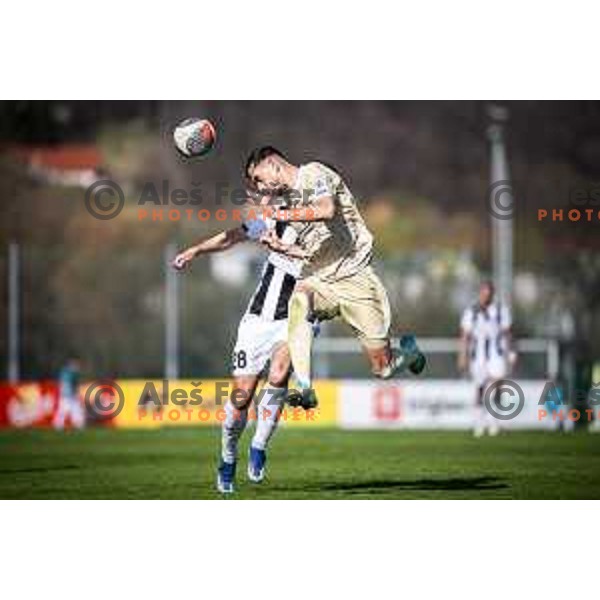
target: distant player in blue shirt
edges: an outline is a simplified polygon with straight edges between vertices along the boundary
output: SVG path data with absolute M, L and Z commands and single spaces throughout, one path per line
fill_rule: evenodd
M 59 401 L 58 408 L 53 423 L 54 428 L 58 430 L 63 430 L 65 426 L 65 422 L 68 416 L 73 427 L 81 429 L 85 426 L 85 413 L 79 397 L 80 375 L 80 364 L 79 360 L 75 358 L 70 358 L 60 371 L 59 376 Z

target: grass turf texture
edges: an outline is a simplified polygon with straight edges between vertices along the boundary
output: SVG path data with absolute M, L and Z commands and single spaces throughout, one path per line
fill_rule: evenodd
M 505 433 L 495 438 L 474 439 L 468 432 L 356 432 L 333 430 L 281 430 L 275 437 L 269 457 L 267 481 L 260 485 L 251 484 L 246 478 L 247 432 L 242 447 L 235 498 L 290 499 L 379 499 L 600 498 L 600 435 L 532 432 Z M 56 433 L 52 431 L 0 431 L 0 498 L 61 499 L 129 498 L 148 499 L 171 498 L 176 499 L 221 498 L 214 487 L 220 432 L 217 428 L 176 428 L 142 431 L 89 430 L 84 432 Z

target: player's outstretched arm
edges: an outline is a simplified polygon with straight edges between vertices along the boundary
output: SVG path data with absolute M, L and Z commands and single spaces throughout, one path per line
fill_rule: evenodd
M 246 231 L 241 227 L 237 227 L 231 229 L 222 231 L 214 235 L 204 238 L 194 245 L 180 252 L 171 263 L 172 267 L 178 270 L 182 270 L 193 260 L 200 255 L 224 251 L 241 242 L 247 239 Z
M 502 305 L 501 310 L 501 326 L 502 324 L 501 334 L 505 342 L 507 365 L 511 370 L 515 368 L 518 358 L 513 335 L 512 320 L 512 316 L 510 308 L 506 305 Z
M 507 362 L 508 366 L 511 370 L 515 368 L 518 360 L 518 354 L 516 350 L 516 346 L 513 334 L 512 327 L 507 327 L 502 332 L 506 341 L 507 355 Z
M 470 339 L 469 334 L 461 327 L 460 333 L 459 344 L 459 351 L 457 361 L 457 367 L 460 374 L 466 374 L 468 367 L 468 350 Z

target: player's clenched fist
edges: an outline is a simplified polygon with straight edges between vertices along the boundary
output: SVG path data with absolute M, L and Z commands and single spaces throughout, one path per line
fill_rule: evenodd
M 195 248 L 190 248 L 181 252 L 175 257 L 171 263 L 171 266 L 177 270 L 182 270 L 188 266 L 191 261 L 195 258 L 196 254 Z

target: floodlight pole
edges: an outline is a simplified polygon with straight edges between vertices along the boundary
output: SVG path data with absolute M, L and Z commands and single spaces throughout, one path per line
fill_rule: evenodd
M 513 272 L 513 245 L 514 199 L 504 138 L 505 124 L 508 120 L 508 110 L 504 107 L 496 105 L 491 105 L 488 110 L 491 122 L 487 132 L 490 145 L 490 152 L 491 160 L 489 196 L 487 200 L 491 216 L 493 268 L 493 273 L 498 296 L 502 301 L 511 304 L 512 296 Z
M 180 278 L 170 264 L 176 255 L 176 248 L 175 244 L 171 243 L 166 246 L 164 255 L 165 283 L 165 378 L 169 380 L 177 379 L 179 376 L 179 282 Z
M 18 383 L 20 375 L 19 360 L 20 351 L 19 302 L 20 291 L 19 290 L 19 245 L 15 242 L 10 242 L 8 248 L 8 367 L 7 372 L 9 383 Z

